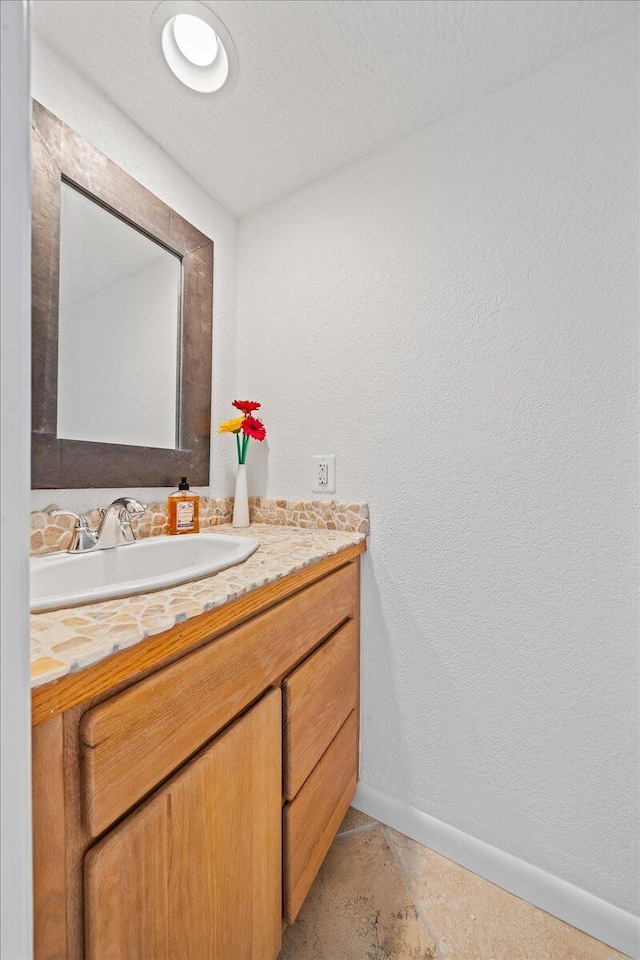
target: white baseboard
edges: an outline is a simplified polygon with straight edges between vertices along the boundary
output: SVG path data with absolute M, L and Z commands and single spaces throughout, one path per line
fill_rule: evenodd
M 640 918 L 609 903 L 563 880 L 440 821 L 360 781 L 352 806 L 506 890 L 540 908 L 636 960 L 640 960 Z

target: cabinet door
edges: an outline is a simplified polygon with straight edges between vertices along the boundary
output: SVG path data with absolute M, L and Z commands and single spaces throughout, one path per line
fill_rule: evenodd
M 281 693 L 273 690 L 193 759 L 147 801 L 86 854 L 85 862 L 85 909 L 86 955 L 89 960 L 271 960 L 279 953 L 281 934 Z

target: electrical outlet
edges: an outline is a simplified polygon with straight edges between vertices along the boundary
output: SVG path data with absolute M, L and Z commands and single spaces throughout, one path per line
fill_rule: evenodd
M 336 489 L 336 459 L 335 455 L 317 455 L 313 457 L 314 468 L 313 481 L 313 492 L 324 493 L 333 493 Z

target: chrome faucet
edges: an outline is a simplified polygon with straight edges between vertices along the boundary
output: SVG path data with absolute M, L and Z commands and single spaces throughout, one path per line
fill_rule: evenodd
M 96 531 L 90 529 L 85 516 L 71 511 L 59 510 L 51 511 L 50 516 L 59 516 L 64 515 L 73 517 L 76 521 L 71 542 L 67 552 L 72 553 L 83 553 L 111 548 L 135 542 L 135 537 L 131 525 L 131 520 L 141 517 L 147 506 L 130 497 L 123 497 L 115 500 L 103 512 L 100 525 Z
M 135 536 L 131 527 L 131 520 L 141 517 L 147 507 L 134 498 L 124 497 L 115 500 L 108 506 L 102 518 L 101 524 L 97 532 L 97 537 L 94 549 L 109 549 L 113 547 L 135 542 Z

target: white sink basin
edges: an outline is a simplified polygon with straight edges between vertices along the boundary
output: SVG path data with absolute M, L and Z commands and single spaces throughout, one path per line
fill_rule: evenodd
M 113 598 L 153 591 L 209 575 L 244 561 L 258 548 L 259 542 L 249 537 L 217 534 L 191 534 L 187 535 L 151 537 L 111 549 L 82 554 L 57 554 L 31 559 L 31 612 L 38 612 L 96 602 Z

